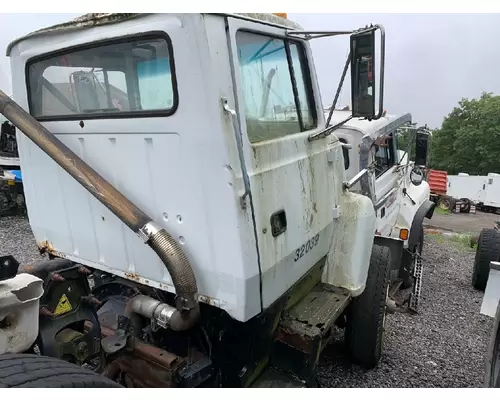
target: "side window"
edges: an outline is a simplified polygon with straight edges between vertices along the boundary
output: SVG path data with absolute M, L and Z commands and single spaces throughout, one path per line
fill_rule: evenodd
M 312 93 L 307 89 L 306 82 L 306 74 L 308 71 L 306 68 L 306 61 L 305 54 L 300 50 L 302 50 L 297 43 L 289 43 L 293 70 L 297 91 L 297 98 L 300 109 L 300 115 L 303 125 L 303 130 L 310 130 L 316 127 L 314 115 L 312 111 L 314 108 L 314 103 L 308 93 Z
M 389 136 L 379 138 L 375 141 L 374 148 L 375 176 L 377 178 L 383 174 L 393 166 L 396 162 L 395 152 L 393 138 L 393 134 L 387 135 Z
M 343 146 L 342 145 L 342 149 L 344 161 L 344 166 L 345 170 L 348 170 L 350 165 L 349 153 L 349 149 Z M 339 138 L 339 141 L 342 143 L 347 144 L 347 141 L 343 138 Z
M 30 111 L 37 118 L 50 119 L 74 119 L 74 118 L 133 113 L 149 115 L 160 114 L 169 115 L 176 111 L 178 97 L 174 69 L 172 46 L 167 36 L 151 34 L 142 37 L 121 39 L 120 41 L 96 44 L 91 47 L 85 47 L 69 50 L 62 54 L 45 56 L 29 62 L 27 71 Z
M 236 36 L 246 122 L 248 136 L 251 143 L 274 139 L 312 129 L 316 126 L 316 118 L 313 100 L 311 94 L 305 55 L 300 43 L 246 32 L 238 32 Z

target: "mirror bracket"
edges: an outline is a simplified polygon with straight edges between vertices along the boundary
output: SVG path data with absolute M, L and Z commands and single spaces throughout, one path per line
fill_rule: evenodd
M 347 35 L 351 35 L 356 31 L 302 31 L 288 30 L 285 34 L 290 37 L 296 37 L 294 38 L 300 37 L 306 40 L 318 39 L 318 38 L 338 36 Z
M 424 179 L 424 174 L 422 170 L 418 165 L 414 165 L 411 171 L 410 172 L 410 182 L 415 186 L 420 186 Z M 421 179 L 416 179 L 416 177 L 418 177 Z

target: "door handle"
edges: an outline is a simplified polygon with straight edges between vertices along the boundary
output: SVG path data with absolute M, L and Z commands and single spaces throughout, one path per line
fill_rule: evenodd
M 285 232 L 287 228 L 287 224 L 286 213 L 283 209 L 272 214 L 270 218 L 270 221 L 272 232 L 273 237 L 276 237 L 281 234 Z

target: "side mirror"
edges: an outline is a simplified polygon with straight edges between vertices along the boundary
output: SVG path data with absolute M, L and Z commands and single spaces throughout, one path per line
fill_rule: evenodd
M 430 136 L 428 132 L 424 131 L 418 130 L 416 134 L 415 151 L 415 165 L 421 166 L 423 167 L 427 166 L 428 155 L 429 143 L 429 138 Z
M 385 33 L 383 27 L 378 25 L 369 28 L 363 29 L 354 33 L 350 39 L 351 90 L 352 92 L 352 118 L 360 117 L 370 119 L 379 119 L 383 113 L 383 96 L 384 74 L 385 42 Z M 375 56 L 375 32 L 380 29 L 381 43 L 380 66 L 380 82 L 378 111 L 376 111 Z
M 410 180 L 413 185 L 418 186 L 421 184 L 424 179 L 424 175 L 422 170 L 417 166 L 416 166 L 411 170 L 410 175 Z

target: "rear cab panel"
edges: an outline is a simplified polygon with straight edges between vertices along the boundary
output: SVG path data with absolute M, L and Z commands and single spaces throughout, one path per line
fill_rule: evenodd
M 36 35 L 15 44 L 11 50 L 14 98 L 24 108 L 30 111 L 26 86 L 26 65 L 29 61 L 62 48 L 78 50 L 81 45 L 101 41 L 105 44 L 114 39 L 129 36 L 135 40 L 152 31 L 170 39 L 175 78 L 170 85 L 144 82 L 153 95 L 144 96 L 142 107 L 147 109 L 147 101 L 169 101 L 170 111 L 151 115 L 141 114 L 118 117 L 103 114 L 98 117 L 67 115 L 60 118 L 47 117 L 43 124 L 78 155 L 180 241 L 193 265 L 199 289 L 200 300 L 221 308 L 238 320 L 246 320 L 261 311 L 259 274 L 252 235 L 251 219 L 239 209 L 237 165 L 227 156 L 233 152 L 226 137 L 232 128 L 220 107 L 220 96 L 231 96 L 230 65 L 216 37 L 225 34 L 223 18 L 211 17 L 210 32 L 206 31 L 202 15 L 160 15 L 144 16 L 112 25 L 98 26 L 92 28 Z M 170 276 L 158 257 L 130 231 L 108 210 L 89 194 L 24 135 L 19 134 L 19 145 L 30 223 L 39 246 L 47 248 L 55 254 L 144 284 L 173 292 Z M 142 41 L 142 51 L 155 43 Z M 178 93 L 178 105 L 173 102 L 175 85 Z M 62 83 L 69 82 L 69 73 L 60 79 Z M 42 109 L 49 115 L 51 110 Z

